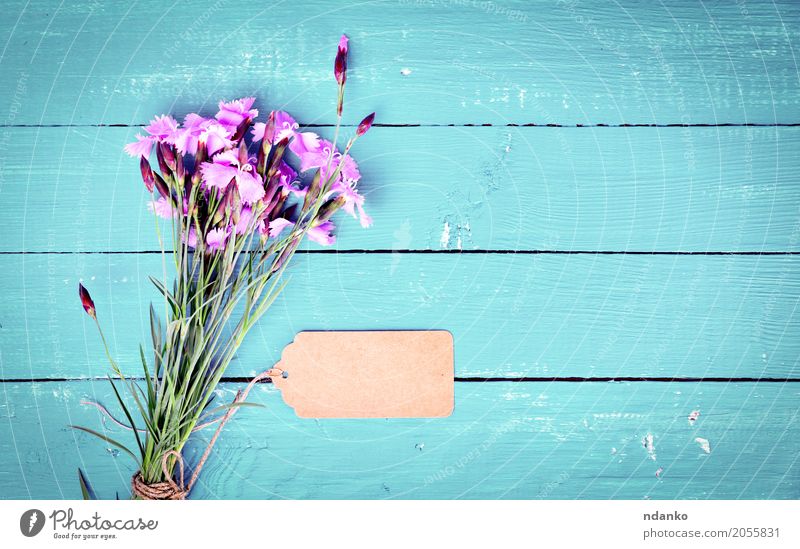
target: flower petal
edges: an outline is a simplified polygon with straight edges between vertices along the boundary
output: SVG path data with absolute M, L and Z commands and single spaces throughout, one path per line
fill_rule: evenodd
M 132 157 L 148 157 L 152 150 L 153 145 L 155 141 L 153 137 L 149 136 L 143 136 L 137 133 L 136 137 L 137 141 L 125 145 L 124 151 Z
M 232 180 L 236 178 L 239 172 L 236 167 L 220 163 L 212 162 L 204 162 L 200 168 L 203 180 L 205 183 L 206 187 L 215 187 L 222 190 L 226 189 Z
M 275 238 L 286 228 L 294 225 L 294 223 L 284 218 L 277 218 L 269 222 L 269 237 Z
M 237 186 L 241 199 L 243 203 L 249 205 L 259 200 L 264 197 L 265 191 L 261 177 L 257 174 L 250 171 L 238 171 L 237 180 Z
M 324 246 L 328 246 L 335 243 L 336 237 L 330 233 L 335 229 L 335 225 L 330 221 L 326 221 L 315 227 L 308 230 L 308 237 L 313 241 Z

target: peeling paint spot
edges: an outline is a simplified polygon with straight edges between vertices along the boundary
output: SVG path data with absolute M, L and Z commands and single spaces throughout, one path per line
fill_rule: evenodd
M 654 437 L 651 433 L 647 433 L 643 439 L 642 438 L 642 443 L 643 447 L 647 450 L 649 456 L 651 460 L 656 460 L 656 456 L 654 444 Z
M 710 448 L 710 444 L 708 440 L 703 438 L 698 437 L 694 439 L 700 446 L 700 447 L 706 454 L 710 454 L 711 450 Z
M 658 479 L 660 478 L 664 470 L 663 467 L 659 467 L 656 471 L 655 473 L 655 477 Z
M 444 221 L 443 230 L 440 239 L 440 244 L 441 248 L 446 249 L 449 247 L 450 235 L 450 225 L 448 221 Z
M 614 447 L 612 447 L 611 451 L 611 455 L 615 455 L 617 453 L 617 449 Z
M 415 449 L 417 449 L 421 452 L 424 448 L 424 443 L 418 443 L 416 444 L 415 445 Z
M 400 70 L 400 74 L 404 76 L 407 76 L 411 74 L 412 72 L 412 70 L 408 68 L 403 68 Z
M 688 419 L 688 421 L 690 426 L 694 425 L 700 415 L 700 411 L 698 410 L 694 410 L 689 414 Z

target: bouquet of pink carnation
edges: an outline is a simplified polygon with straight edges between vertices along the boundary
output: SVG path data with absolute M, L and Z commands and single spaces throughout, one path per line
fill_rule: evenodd
M 149 206 L 157 216 L 172 220 L 175 278 L 170 287 L 166 281 L 150 278 L 164 298 L 166 323 L 162 324 L 151 305 L 152 358 L 141 347 L 144 385 L 125 377 L 105 347 L 118 383 L 109 378 L 126 419 L 115 419 L 103 406 L 97 405 L 119 425 L 133 432 L 134 450 L 102 433 L 78 426 L 130 454 L 140 467 L 132 479 L 133 496 L 145 499 L 183 499 L 188 495 L 223 425 L 242 404 L 253 383 L 270 375 L 263 372 L 230 404 L 209 409 L 217 385 L 246 335 L 284 287 L 281 276 L 304 236 L 324 246 L 335 243 L 333 215 L 340 209 L 358 219 L 364 228 L 373 222 L 364 210 L 364 197 L 356 190 L 360 175 L 356 162 L 348 154 L 353 143 L 371 128 L 375 113 L 365 117 L 340 153 L 337 147 L 346 77 L 347 37 L 341 38 L 333 69 L 338 86 L 337 123 L 333 143 L 310 132 L 302 132 L 290 114 L 272 110 L 264 122 L 258 122 L 253 97 L 219 103 L 219 111 L 210 119 L 191 112 L 180 124 L 169 115 L 156 117 L 134 143 L 125 146 L 126 153 L 139 158 L 142 180 L 154 197 Z M 189 481 L 184 483 L 182 449 L 196 430 L 217 423 L 217 429 Z M 78 290 L 85 310 L 94 320 L 106 345 L 90 295 L 81 284 Z M 80 479 L 85 498 L 90 491 L 82 472 Z M 158 170 L 152 168 L 149 159 L 155 151 Z M 124 399 L 116 384 L 123 384 L 129 396 Z M 309 174 L 304 182 L 298 173 Z

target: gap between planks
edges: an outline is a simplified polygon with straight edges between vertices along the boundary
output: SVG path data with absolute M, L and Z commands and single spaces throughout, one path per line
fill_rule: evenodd
M 800 378 L 770 377 L 651 377 L 625 376 L 614 376 L 612 377 L 455 377 L 453 382 L 460 383 L 502 382 L 519 383 L 586 383 L 643 382 L 668 383 L 789 383 L 800 382 Z M 42 383 L 67 382 L 106 381 L 107 377 L 90 377 L 86 378 L 14 378 L 0 379 L 0 383 Z M 248 383 L 253 378 L 241 376 L 220 378 L 220 383 Z M 136 377 L 126 376 L 126 379 L 134 381 L 143 381 L 144 377 Z M 271 380 L 267 378 L 258 382 L 270 384 Z
M 659 256 L 663 255 L 692 256 L 783 256 L 800 255 L 800 251 L 652 251 L 620 250 L 540 250 L 476 249 L 387 249 L 317 249 L 295 250 L 297 254 L 315 255 L 338 254 L 451 254 L 461 255 L 480 254 L 508 255 L 512 254 L 527 255 L 644 255 Z M 104 251 L 100 250 L 90 251 L 0 251 L 0 255 L 149 255 L 165 253 L 172 254 L 173 250 L 116 251 L 112 250 Z

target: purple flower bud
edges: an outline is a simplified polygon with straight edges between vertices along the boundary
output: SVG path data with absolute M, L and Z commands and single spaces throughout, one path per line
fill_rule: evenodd
M 159 147 L 164 159 L 171 170 L 175 170 L 177 164 L 176 159 L 176 155 L 174 147 L 168 143 L 164 142 L 160 142 Z
M 160 143 L 156 148 L 157 158 L 158 163 L 161 173 L 166 175 L 171 174 L 172 171 L 166 161 L 163 152 L 163 148 Z
M 346 78 L 348 43 L 348 39 L 346 35 L 342 35 L 340 39 L 334 65 L 334 74 L 337 82 L 340 86 L 344 85 Z
M 151 171 L 155 179 L 154 183 L 156 188 L 160 194 L 162 196 L 166 198 L 171 198 L 171 195 L 166 183 L 162 177 L 158 174 Z
M 82 303 L 84 309 L 89 316 L 96 320 L 96 312 L 94 303 L 89 293 L 83 285 L 79 282 L 79 296 Z
M 340 86 L 344 86 L 346 79 L 346 54 L 341 53 L 341 49 L 335 58 L 334 71 L 335 79 Z
M 267 123 L 266 123 L 263 141 L 271 146 L 274 140 L 275 120 L 276 115 L 275 111 L 271 111 L 268 117 Z
M 286 260 L 290 258 L 294 251 L 298 246 L 301 238 L 297 237 L 290 242 L 279 254 L 277 258 L 274 261 L 272 267 L 272 272 L 277 272 L 282 267 Z
M 323 222 L 329 220 L 335 212 L 345 205 L 346 201 L 345 197 L 339 195 L 338 197 L 323 204 L 318 212 L 317 219 L 319 222 Z
M 179 152 L 175 160 L 176 164 L 176 175 L 178 180 L 181 181 L 183 180 L 186 174 L 185 165 L 184 167 L 183 158 Z
M 154 188 L 155 180 L 153 172 L 151 167 L 146 157 L 142 156 L 140 160 L 140 167 L 142 178 L 146 187 L 148 191 L 152 193 Z
M 248 117 L 246 117 L 237 127 L 231 139 L 234 143 L 239 142 L 243 138 L 251 124 L 253 120 Z
M 356 135 L 360 137 L 366 133 L 371 127 L 374 121 L 375 113 L 373 112 L 364 118 L 358 126 L 356 131 Z

